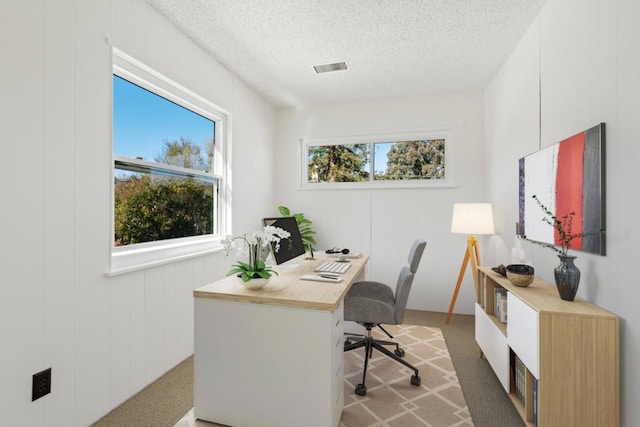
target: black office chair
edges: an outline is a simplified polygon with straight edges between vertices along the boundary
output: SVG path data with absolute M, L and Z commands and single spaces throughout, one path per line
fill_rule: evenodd
M 350 337 L 345 340 L 344 352 L 350 351 L 361 347 L 365 347 L 365 358 L 362 382 L 355 387 L 355 394 L 365 397 L 367 389 L 365 384 L 368 362 L 371 357 L 374 348 L 389 357 L 413 370 L 414 374 L 411 378 L 411 384 L 418 386 L 421 382 L 418 369 L 402 359 L 404 352 L 397 342 L 377 340 L 372 337 L 372 328 L 378 325 L 390 338 L 394 338 L 380 324 L 400 325 L 403 321 L 410 290 L 423 253 L 426 246 L 425 240 L 415 240 L 412 246 L 408 258 L 409 264 L 401 269 L 396 286 L 395 295 L 392 289 L 384 283 L 369 281 L 355 282 L 345 297 L 344 304 L 344 319 L 350 321 L 354 321 L 366 328 L 366 334 L 357 341 L 352 343 Z M 396 347 L 394 353 L 388 350 L 384 345 L 391 345 Z

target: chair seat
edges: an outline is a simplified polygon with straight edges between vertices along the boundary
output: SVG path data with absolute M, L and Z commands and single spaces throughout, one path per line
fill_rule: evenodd
M 382 283 L 370 281 L 363 281 L 354 283 L 345 297 L 344 314 L 344 319 L 348 321 L 355 321 L 361 323 L 367 323 L 396 324 L 394 317 L 395 299 L 392 288 Z

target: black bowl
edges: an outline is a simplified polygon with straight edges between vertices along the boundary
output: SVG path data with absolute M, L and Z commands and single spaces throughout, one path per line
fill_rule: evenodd
M 506 267 L 506 275 L 509 280 L 516 286 L 525 287 L 529 285 L 533 282 L 534 278 L 534 269 L 532 266 L 524 264 L 511 264 Z

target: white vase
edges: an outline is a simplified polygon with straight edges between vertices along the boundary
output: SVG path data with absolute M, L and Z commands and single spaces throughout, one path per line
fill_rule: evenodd
M 244 286 L 248 289 L 255 290 L 260 289 L 266 285 L 270 280 L 270 278 L 266 279 L 262 278 L 255 278 L 248 280 L 250 281 L 244 282 L 240 277 L 239 279 Z

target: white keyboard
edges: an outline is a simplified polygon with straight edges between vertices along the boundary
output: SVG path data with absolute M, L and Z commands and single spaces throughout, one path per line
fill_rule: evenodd
M 351 265 L 347 262 L 325 262 L 316 268 L 314 271 L 319 272 L 337 273 L 340 274 L 345 273 Z

